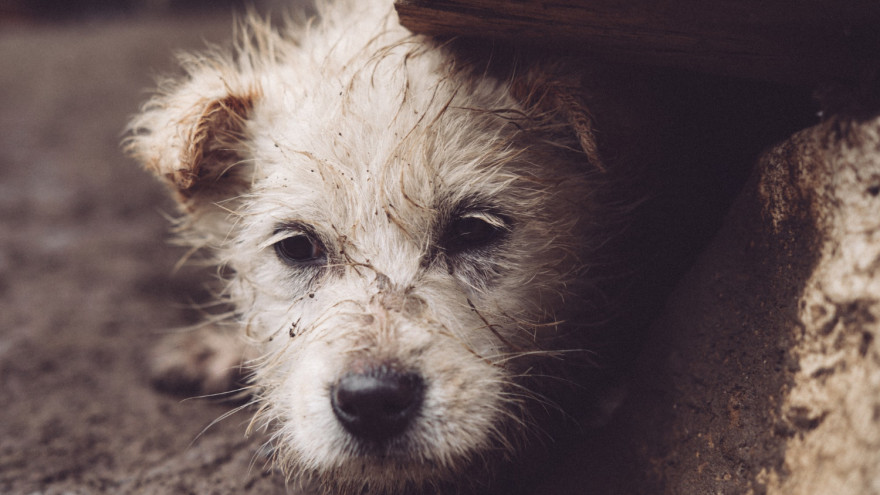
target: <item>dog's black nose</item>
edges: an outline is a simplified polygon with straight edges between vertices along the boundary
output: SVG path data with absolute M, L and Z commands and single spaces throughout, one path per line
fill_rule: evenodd
M 373 442 L 383 442 L 403 432 L 419 411 L 423 397 L 424 383 L 421 377 L 414 373 L 402 373 L 385 366 L 378 366 L 361 372 L 346 374 L 331 389 L 331 401 L 333 410 L 340 423 L 352 434 L 361 439 Z

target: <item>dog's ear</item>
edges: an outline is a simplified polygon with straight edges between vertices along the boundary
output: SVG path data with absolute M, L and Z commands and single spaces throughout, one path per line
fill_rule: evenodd
M 248 121 L 260 96 L 259 87 L 254 83 L 249 83 L 240 72 L 230 71 L 219 72 L 215 66 L 213 71 L 190 71 L 190 77 L 182 83 L 168 83 L 142 109 L 129 125 L 129 134 L 123 144 L 127 153 L 134 157 L 148 170 L 155 174 L 175 191 L 176 198 L 186 212 L 193 213 L 209 204 L 235 197 L 246 191 L 249 186 L 253 169 L 247 144 Z
M 561 64 L 548 64 L 536 63 L 532 69 L 513 79 L 511 88 L 514 97 L 518 99 L 535 114 L 550 119 L 568 129 L 568 134 L 576 139 L 576 145 L 584 154 L 591 168 L 603 172 L 607 171 L 596 140 L 594 119 L 587 103 L 588 98 L 585 92 L 585 87 L 580 74 L 569 69 L 563 69 Z

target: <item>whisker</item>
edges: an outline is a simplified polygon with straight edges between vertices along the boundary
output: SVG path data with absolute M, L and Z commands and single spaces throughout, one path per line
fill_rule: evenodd
M 209 429 L 228 418 L 246 409 L 251 406 L 250 402 L 234 408 L 226 412 L 213 420 L 198 433 L 188 446 L 188 448 L 192 448 L 196 441 L 198 441 Z

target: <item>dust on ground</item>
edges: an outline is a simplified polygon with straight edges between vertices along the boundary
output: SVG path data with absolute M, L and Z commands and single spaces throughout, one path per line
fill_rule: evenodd
M 230 34 L 231 14 L 194 17 L 101 20 L 74 24 L 28 24 L 6 22 L 0 30 L 0 359 L 0 494 L 160 493 L 284 493 L 282 477 L 265 471 L 266 457 L 258 453 L 262 438 L 243 435 L 250 416 L 246 411 L 214 424 L 232 405 L 204 399 L 187 400 L 158 393 L 150 386 L 146 363 L 147 352 L 163 333 L 192 323 L 197 317 L 191 309 L 192 296 L 202 290 L 197 278 L 188 273 L 171 273 L 182 253 L 168 244 L 168 222 L 163 213 L 174 212 L 161 187 L 120 152 L 119 143 L 126 120 L 146 98 L 145 89 L 154 85 L 153 76 L 173 69 L 173 51 L 178 48 L 203 48 L 205 41 L 221 42 Z

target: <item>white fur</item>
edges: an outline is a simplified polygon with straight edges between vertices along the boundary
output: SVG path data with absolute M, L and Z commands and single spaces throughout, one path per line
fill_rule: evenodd
M 243 23 L 233 55 L 218 51 L 185 57 L 186 78 L 166 82 L 131 125 L 127 149 L 177 190 L 184 214 L 180 237 L 195 248 L 206 248 L 230 276 L 221 296 L 237 306 L 235 320 L 259 357 L 251 362 L 259 423 L 272 431 L 279 466 L 329 493 L 397 493 L 465 483 L 460 475 L 494 468 L 499 461 L 517 454 L 534 434 L 530 411 L 544 392 L 531 389 L 567 350 L 579 350 L 578 324 L 591 322 L 587 260 L 601 239 L 591 237 L 600 223 L 583 157 L 569 149 L 578 142 L 565 126 L 513 97 L 510 80 L 497 80 L 461 64 L 445 49 L 400 27 L 390 3 L 348 0 L 322 5 L 318 22 L 291 25 L 278 33 L 256 19 Z M 379 454 L 362 448 L 334 418 L 329 397 L 331 385 L 363 359 L 414 369 L 426 379 L 425 400 L 416 423 Z M 446 221 L 457 213 L 505 225 L 504 241 L 487 252 L 454 261 L 436 250 Z M 305 270 L 280 260 L 272 245 L 294 233 L 285 227 L 307 224 L 326 244 L 329 266 Z M 231 96 L 244 103 L 240 112 L 213 103 Z M 191 153 L 194 143 L 217 154 L 206 154 Z M 193 130 L 208 121 L 208 137 Z

